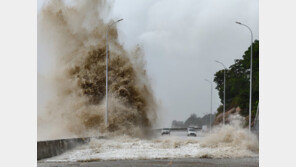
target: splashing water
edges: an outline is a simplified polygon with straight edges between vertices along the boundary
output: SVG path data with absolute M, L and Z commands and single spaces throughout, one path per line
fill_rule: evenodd
M 51 79 L 54 95 L 45 109 L 45 112 L 38 112 L 38 139 L 49 139 L 71 137 L 97 136 L 100 131 L 100 133 L 126 134 L 134 136 L 140 136 L 145 134 L 142 129 L 146 129 L 150 127 L 156 118 L 156 105 L 145 69 L 145 63 L 143 59 L 144 54 L 138 47 L 131 51 L 126 51 L 118 41 L 116 25 L 109 28 L 109 51 L 110 55 L 109 59 L 109 85 L 110 101 L 108 110 L 109 114 L 109 125 L 106 129 L 104 123 L 106 79 L 105 75 L 106 67 L 106 56 L 105 33 L 109 23 L 105 23 L 101 16 L 107 13 L 110 8 L 110 4 L 103 0 L 83 0 L 73 1 L 51 0 L 43 7 L 38 15 L 38 37 L 48 49 L 49 54 L 54 58 L 56 63 L 55 70 L 47 77 Z
M 140 48 L 136 48 L 132 51 L 126 51 L 119 43 L 117 39 L 117 31 L 115 26 L 111 27 L 109 31 L 110 58 L 109 71 L 110 102 L 109 115 L 109 126 L 105 129 L 104 122 L 105 100 L 105 34 L 108 24 L 100 17 L 107 14 L 111 6 L 106 1 L 90 0 L 65 1 L 59 0 L 52 0 L 46 4 L 38 15 L 38 37 L 48 48 L 48 52 L 56 61 L 55 70 L 48 77 L 52 83 L 54 95 L 43 112 L 38 112 L 38 139 L 53 139 L 57 138 L 95 136 L 100 132 L 111 133 L 112 139 L 92 139 L 90 143 L 56 157 L 47 160 L 54 161 L 60 160 L 73 161 L 97 159 L 136 159 L 190 157 L 218 158 L 233 157 L 258 157 L 258 141 L 255 135 L 242 128 L 242 118 L 237 115 L 232 116 L 229 125 L 215 127 L 211 133 L 199 138 L 192 138 L 177 136 L 159 137 L 149 140 L 130 136 L 140 136 L 146 133 L 143 129 L 151 127 L 156 118 L 156 105 L 144 67 L 143 54 Z M 118 134 L 128 134 L 122 137 Z
M 214 128 L 212 132 L 206 136 L 201 140 L 200 145 L 203 147 L 208 147 L 218 151 L 216 152 L 218 153 L 222 153 L 220 156 L 229 157 L 237 156 L 239 157 L 243 155 L 250 155 L 253 153 L 258 153 L 259 149 L 259 145 L 258 140 L 256 135 L 252 133 L 247 129 L 243 128 L 244 118 L 242 117 L 238 114 L 234 114 L 229 116 L 230 123 L 223 126 L 223 125 Z M 219 156 L 217 153 L 216 156 Z
M 118 136 L 111 139 L 92 139 L 88 144 L 63 154 L 59 156 L 48 159 L 45 161 L 82 161 L 101 160 L 130 159 L 143 159 L 166 158 L 231 158 L 254 157 L 258 157 L 258 141 L 255 135 L 242 127 L 243 118 L 239 115 L 235 115 L 230 118 L 231 120 L 229 125 L 215 127 L 212 132 L 207 134 L 203 137 L 186 137 L 186 131 L 178 135 L 180 136 L 161 136 L 150 140 L 146 139 L 142 139 L 126 136 Z M 203 136 L 200 132 L 198 136 Z

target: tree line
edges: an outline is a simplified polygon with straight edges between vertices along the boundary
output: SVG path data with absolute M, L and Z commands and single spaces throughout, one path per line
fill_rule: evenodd
M 242 59 L 236 59 L 234 63 L 226 70 L 226 106 L 225 104 L 226 111 L 234 107 L 240 107 L 241 109 L 240 114 L 243 116 L 248 116 L 249 112 L 249 89 L 250 81 L 249 83 L 250 73 L 250 59 L 251 45 L 244 53 Z M 252 73 L 253 71 L 252 78 L 252 118 L 254 118 L 256 113 L 257 108 L 259 101 L 259 41 L 255 40 L 252 44 L 253 48 L 253 68 Z M 217 84 L 216 89 L 218 90 L 220 99 L 222 104 L 217 108 L 218 114 L 223 112 L 223 106 L 224 100 L 223 96 L 224 90 L 224 69 L 215 73 L 214 78 L 214 82 Z
M 172 121 L 172 123 L 171 127 L 174 128 L 186 128 L 190 126 L 194 126 L 203 127 L 201 126 L 206 125 L 208 126 L 213 123 L 215 118 L 215 114 L 207 114 L 202 117 L 197 117 L 196 114 L 191 114 L 189 118 L 184 122 L 182 121 L 178 121 L 176 120 Z M 211 123 L 210 121 L 211 119 Z

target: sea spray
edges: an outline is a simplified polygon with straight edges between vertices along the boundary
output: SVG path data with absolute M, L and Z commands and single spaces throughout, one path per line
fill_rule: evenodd
M 216 126 L 212 131 L 213 132 L 209 133 L 203 138 L 202 139 L 200 143 L 201 147 L 207 148 L 211 148 L 216 151 L 211 152 L 210 154 L 215 157 L 224 156 L 234 157 L 235 155 L 239 157 L 242 155 L 247 154 L 258 154 L 259 148 L 258 137 L 257 139 L 256 135 L 251 132 L 247 129 L 243 128 L 244 118 L 238 114 L 234 114 L 229 116 L 229 124 Z
M 116 26 L 109 27 L 109 76 L 109 124 L 106 128 L 104 124 L 106 79 L 105 75 L 106 69 L 106 44 L 105 35 L 108 25 L 114 21 L 107 22 L 101 18 L 110 10 L 112 5 L 103 0 L 80 0 L 74 1 L 52 0 L 46 3 L 38 14 L 38 36 L 48 48 L 50 55 L 55 61 L 56 65 L 53 71 L 46 77 L 51 79 L 53 83 L 53 90 L 54 94 L 46 107 L 44 112 L 38 112 L 38 132 L 45 131 L 45 136 L 38 136 L 38 139 L 49 139 L 71 137 L 96 136 L 100 133 L 125 134 L 136 136 L 140 136 L 145 134 L 144 130 L 150 127 L 156 118 L 156 105 L 145 69 L 144 54 L 138 46 L 132 51 L 126 51 L 118 41 L 118 36 Z
M 127 136 L 115 136 L 109 139 L 91 139 L 91 142 L 76 149 L 59 156 L 49 159 L 49 161 L 88 161 L 101 159 L 105 160 L 128 159 L 142 159 L 165 158 L 235 158 L 258 157 L 258 140 L 254 134 L 243 128 L 244 119 L 240 116 L 235 114 L 235 115 L 230 116 L 230 123 L 226 125 L 215 127 L 212 132 L 205 135 L 205 137 L 187 137 L 185 132 L 174 132 L 169 136 L 162 136 L 152 139 L 143 139 Z M 197 136 L 203 136 L 200 131 Z

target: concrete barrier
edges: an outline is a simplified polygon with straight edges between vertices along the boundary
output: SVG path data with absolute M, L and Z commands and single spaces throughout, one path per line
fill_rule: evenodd
M 58 155 L 66 151 L 74 148 L 79 145 L 90 142 L 90 138 L 72 138 L 70 139 L 63 139 L 57 140 L 41 141 L 37 142 L 37 160 L 48 158 Z

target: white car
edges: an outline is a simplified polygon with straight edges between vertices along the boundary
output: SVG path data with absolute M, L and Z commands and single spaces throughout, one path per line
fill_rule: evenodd
M 195 136 L 196 137 L 197 136 L 197 132 L 195 128 L 193 127 L 188 127 L 187 130 L 187 136 Z
M 170 129 L 168 128 L 163 128 L 161 132 L 161 135 L 165 135 L 166 134 L 170 135 Z

